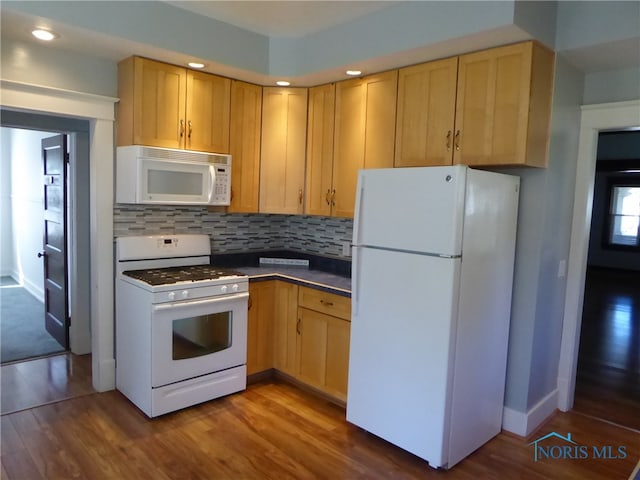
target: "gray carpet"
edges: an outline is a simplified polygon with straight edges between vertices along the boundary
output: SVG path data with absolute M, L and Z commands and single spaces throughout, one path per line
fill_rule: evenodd
M 64 350 L 56 340 L 44 328 L 44 305 L 24 288 L 19 286 L 10 277 L 1 277 L 0 282 L 0 364 L 60 352 Z

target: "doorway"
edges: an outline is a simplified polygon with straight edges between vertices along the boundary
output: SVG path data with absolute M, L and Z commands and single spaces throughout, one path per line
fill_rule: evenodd
M 91 353 L 91 337 L 90 259 L 89 238 L 90 233 L 89 196 L 89 121 L 14 111 L 3 110 L 0 124 L 4 136 L 9 130 L 16 134 L 14 139 L 3 143 L 3 158 L 10 157 L 10 152 L 4 150 L 7 145 L 14 145 L 22 158 L 25 152 L 32 148 L 29 156 L 36 165 L 18 165 L 25 170 L 21 189 L 33 189 L 42 197 L 42 139 L 63 133 L 68 140 L 69 159 L 68 174 L 68 205 L 73 207 L 67 210 L 68 260 L 69 308 L 73 321 L 69 330 L 70 349 L 73 354 Z M 10 276 L 16 276 L 20 283 L 28 283 L 35 297 L 43 301 L 45 293 L 44 285 L 43 262 L 35 255 L 43 249 L 43 226 L 34 231 L 34 226 L 24 234 L 17 245 L 15 254 L 19 256 L 17 274 L 10 272 Z M 25 208 L 26 201 L 17 201 L 16 214 L 22 229 L 27 225 L 32 226 L 31 221 L 25 222 L 27 214 L 36 218 L 41 226 L 44 222 L 43 206 L 38 202 L 38 213 L 17 211 Z M 5 266 L 12 263 L 6 260 L 7 251 L 3 248 L 2 267 L 5 275 Z M 28 275 L 19 270 L 29 264 L 31 269 Z M 3 236 L 3 247 L 8 243 Z M 44 324 L 44 312 L 40 322 Z
M 59 136 L 53 132 L 2 127 L 2 157 L 1 161 L 2 185 L 2 207 L 0 211 L 0 227 L 3 231 L 0 246 L 0 360 L 2 364 L 58 353 L 65 351 L 68 343 L 60 344 L 45 329 L 45 299 L 47 294 L 43 280 L 44 268 L 41 252 L 44 233 L 43 164 L 41 145 L 44 139 Z M 68 208 L 62 208 L 63 214 Z
M 640 408 L 640 139 L 639 131 L 603 132 L 599 133 L 587 267 L 586 271 L 582 320 L 578 359 L 574 411 L 590 415 L 640 430 L 640 418 L 637 414 Z
M 582 107 L 577 171 L 572 224 L 572 235 L 569 256 L 567 289 L 566 293 L 562 340 L 558 377 L 558 385 L 559 395 L 558 408 L 563 411 L 571 410 L 574 405 L 579 346 L 586 279 L 589 242 L 595 179 L 598 137 L 601 132 L 608 131 L 637 129 L 640 121 L 640 101 L 623 102 Z

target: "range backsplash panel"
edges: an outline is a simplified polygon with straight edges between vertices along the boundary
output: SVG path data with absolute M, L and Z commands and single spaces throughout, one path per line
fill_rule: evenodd
M 184 207 L 117 205 L 114 209 L 114 237 L 139 235 L 190 233 L 206 234 L 211 237 L 212 253 L 229 253 L 271 250 L 291 250 L 337 257 L 342 257 L 342 244 L 352 240 L 353 219 L 326 217 L 287 215 L 250 214 L 230 214 L 208 211 L 206 207 Z

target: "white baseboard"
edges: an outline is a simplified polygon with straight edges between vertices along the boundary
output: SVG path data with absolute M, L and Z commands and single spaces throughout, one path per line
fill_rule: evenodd
M 523 437 L 527 437 L 539 427 L 558 407 L 558 389 L 555 389 L 545 397 L 526 413 L 522 412 L 506 407 L 503 410 L 503 420 L 502 429 Z

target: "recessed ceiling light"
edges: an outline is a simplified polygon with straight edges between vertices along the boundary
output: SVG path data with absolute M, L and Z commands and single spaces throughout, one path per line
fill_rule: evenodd
M 351 70 L 346 70 L 346 72 L 345 73 L 350 76 L 357 76 L 362 74 L 362 72 L 361 70 L 357 70 L 353 69 L 354 70 L 349 69 Z
M 286 81 L 278 81 L 275 83 L 279 86 L 289 86 L 290 84 L 290 82 Z
M 55 33 L 45 29 L 36 29 L 31 32 L 33 36 L 40 40 L 46 41 L 50 41 L 54 39 L 59 37 L 59 35 Z
M 190 62 L 189 61 L 188 66 L 192 68 L 201 69 L 205 67 L 205 64 L 200 62 Z

